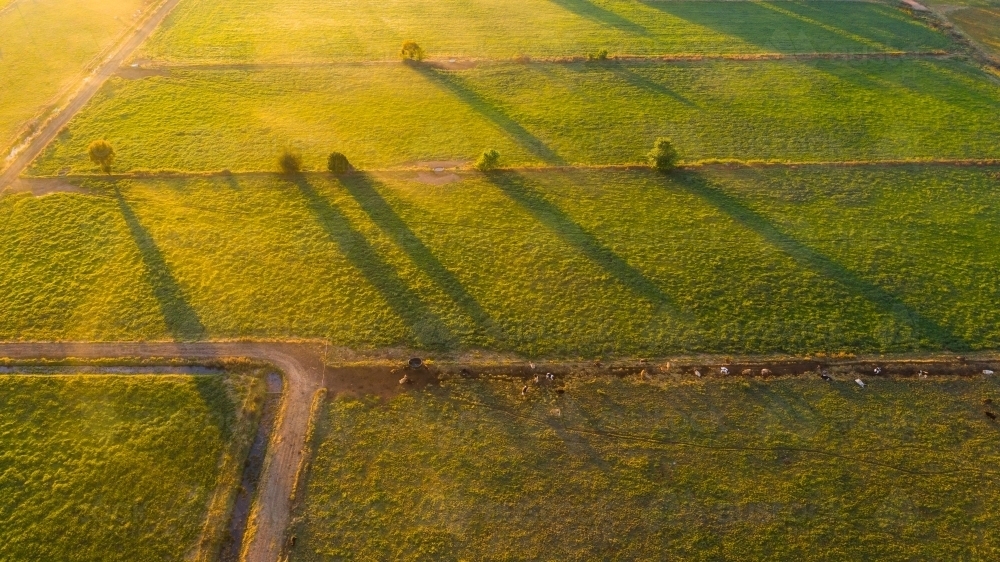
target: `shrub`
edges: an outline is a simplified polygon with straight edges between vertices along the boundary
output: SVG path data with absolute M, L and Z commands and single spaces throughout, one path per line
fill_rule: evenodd
M 281 171 L 286 174 L 295 174 L 301 171 L 302 167 L 302 156 L 292 149 L 286 148 L 280 155 L 278 159 L 278 164 Z
M 327 169 L 332 173 L 338 175 L 345 174 L 351 170 L 351 166 L 348 160 L 344 154 L 337 152 L 332 152 L 328 158 Z
M 110 174 L 115 160 L 115 152 L 112 146 L 105 140 L 92 141 L 88 148 L 88 154 L 92 162 L 100 167 L 105 173 Z
M 661 137 L 655 140 L 653 149 L 647 155 L 650 165 L 655 169 L 666 172 L 670 171 L 676 168 L 679 157 L 677 152 L 669 138 Z
M 606 61 L 608 58 L 608 51 L 605 49 L 601 49 L 594 53 L 588 53 L 587 57 L 589 61 Z
M 480 171 L 487 171 L 496 169 L 499 165 L 500 153 L 494 149 L 491 149 L 484 151 L 475 164 L 475 168 Z
M 416 42 L 408 40 L 403 43 L 400 52 L 400 56 L 405 60 L 420 61 L 424 59 L 425 55 L 423 50 Z
M 521 53 L 514 56 L 512 60 L 517 63 L 522 64 L 527 64 L 531 62 L 531 58 L 529 55 Z

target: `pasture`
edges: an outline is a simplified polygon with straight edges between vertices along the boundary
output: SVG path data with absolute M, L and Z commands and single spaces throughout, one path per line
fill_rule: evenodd
M 998 168 L 931 165 L 877 166 L 709 166 L 667 176 L 641 170 L 537 170 L 458 174 L 409 171 L 358 174 L 338 180 L 321 173 L 288 178 L 270 174 L 151 179 L 82 179 L 83 193 L 59 193 L 39 198 L 16 194 L 0 199 L 0 253 L 7 259 L 0 281 L 0 338 L 32 340 L 99 340 L 317 337 L 345 346 L 373 348 L 401 345 L 433 349 L 484 348 L 538 356 L 657 355 L 697 352 L 740 354 L 990 349 L 1000 344 L 1000 324 L 992 313 L 1000 299 L 998 247 L 993 235 L 998 225 Z
M 314 440 L 316 448 L 290 559 L 294 561 L 357 559 L 432 560 L 512 559 L 605 560 L 673 559 L 696 560 L 829 560 L 991 559 L 999 554 L 996 465 L 1000 459 L 996 422 L 984 417 L 984 400 L 1000 400 L 1000 387 L 992 378 L 872 379 L 864 391 L 849 380 L 826 383 L 817 377 L 770 380 L 697 379 L 691 375 L 646 381 L 570 375 L 551 384 L 531 385 L 526 399 L 519 396 L 523 381 L 499 376 L 473 380 L 449 379 L 440 385 L 381 403 L 376 399 L 335 399 L 322 408 Z
M 16 0 L 4 9 L 5 1 L 0 1 L 0 155 L 0 164 L 7 155 L 7 148 L 33 119 L 52 108 L 68 90 L 74 89 L 100 54 L 113 45 L 149 5 L 147 0 Z
M 228 515 L 262 390 L 257 379 L 235 375 L 194 376 L 184 375 L 0 375 L 0 520 L 0 558 L 7 560 L 142 560 L 214 560 Z
M 631 0 L 409 0 L 335 0 L 327 2 L 312 0 L 275 1 L 193 0 L 183 3 L 137 57 L 170 64 L 287 63 L 374 60 L 396 60 L 398 47 L 404 40 L 416 40 L 435 58 L 509 58 L 518 54 L 539 57 L 582 56 L 602 48 L 619 55 L 795 53 L 857 53 L 949 50 L 949 40 L 892 6 L 871 2 L 726 2 Z
M 424 65 L 350 65 L 305 69 L 171 71 L 168 76 L 113 80 L 32 167 L 32 175 L 95 173 L 97 168 L 86 158 L 86 146 L 95 139 L 105 138 L 118 150 L 117 170 L 274 171 L 281 147 L 293 146 L 302 152 L 308 169 L 323 169 L 328 152 L 340 150 L 361 169 L 405 166 L 428 160 L 472 160 L 487 147 L 500 150 L 503 166 L 641 163 L 657 136 L 670 136 L 686 162 L 714 159 L 805 161 L 1000 158 L 1000 123 L 993 117 L 1000 106 L 1000 92 L 980 69 L 951 60 L 891 59 L 858 62 L 838 61 L 716 62 L 672 64 L 499 64 L 463 71 L 443 71 Z

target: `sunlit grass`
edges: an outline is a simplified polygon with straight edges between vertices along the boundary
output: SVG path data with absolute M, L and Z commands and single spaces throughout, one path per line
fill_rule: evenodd
M 434 560 L 519 559 L 556 560 L 831 560 L 989 559 L 999 554 L 996 465 L 1000 458 L 996 423 L 983 416 L 983 399 L 1000 399 L 996 380 L 872 380 L 864 391 L 850 381 L 827 383 L 818 379 L 703 381 L 690 376 L 653 382 L 569 376 L 564 396 L 534 384 L 525 399 L 520 397 L 521 380 L 448 381 L 441 388 L 398 397 L 387 404 L 338 398 L 322 409 L 300 523 L 292 531 L 297 540 L 291 561 L 355 559 Z
M 705 54 L 779 52 L 786 53 L 915 51 L 951 48 L 948 39 L 896 8 L 877 3 L 837 2 L 736 2 L 597 0 L 337 0 L 322 2 L 311 0 L 274 1 L 193 0 L 180 5 L 158 34 L 147 44 L 141 56 L 159 61 L 187 63 L 226 62 L 288 62 L 345 60 L 394 60 L 401 42 L 414 39 L 433 57 L 507 58 L 521 53 L 536 56 L 579 56 L 604 48 L 615 54 Z
M 245 441 L 250 430 L 246 420 L 257 403 L 247 398 L 260 392 L 250 379 L 221 376 L 82 376 L 0 376 L 0 530 L 0 560 L 146 560 L 213 559 L 220 537 L 204 536 L 205 532 L 217 532 L 226 522 L 228 501 L 212 504 L 217 494 L 226 499 L 238 480 L 242 459 L 235 458 L 234 442 Z M 209 514 L 219 521 L 205 522 Z
M 290 180 L 273 175 L 117 181 L 120 197 L 105 181 L 89 180 L 95 195 L 8 196 L 1 200 L 0 254 L 5 260 L 0 280 L 0 338 L 98 340 L 228 337 L 321 337 L 356 348 L 410 345 L 437 349 L 475 347 L 561 356 L 709 352 L 909 351 L 919 349 L 989 349 L 1000 345 L 1000 324 L 992 313 L 1000 301 L 1000 257 L 992 236 L 999 223 L 995 169 L 930 166 L 817 168 L 708 168 L 667 177 L 648 172 L 576 171 L 503 172 L 488 176 L 469 174 L 441 187 L 420 183 L 417 172 L 358 175 L 338 181 L 317 173 Z
M 993 118 L 1000 103 L 1000 90 L 978 70 L 955 61 L 894 60 L 859 62 L 838 61 L 674 64 L 561 64 L 497 65 L 457 73 L 395 65 L 260 71 L 176 71 L 169 77 L 112 81 L 33 167 L 32 174 L 96 173 L 85 152 L 92 139 L 107 138 L 118 151 L 117 170 L 148 169 L 262 171 L 277 170 L 276 157 L 286 144 L 300 148 L 308 168 L 323 169 L 330 150 L 342 151 L 358 167 L 396 166 L 429 159 L 473 160 L 487 147 L 500 151 L 502 165 L 641 163 L 657 136 L 670 136 L 686 161 L 721 158 L 809 161 L 999 157 L 1000 122 Z
M 25 123 L 41 111 L 63 91 L 76 85 L 84 76 L 86 64 L 114 43 L 115 39 L 135 20 L 136 10 L 145 9 L 147 2 L 140 0 L 22 0 L 0 15 L 0 161 L 6 153 L 3 149 L 8 146 Z M 7 1 L 0 0 L 0 10 Z

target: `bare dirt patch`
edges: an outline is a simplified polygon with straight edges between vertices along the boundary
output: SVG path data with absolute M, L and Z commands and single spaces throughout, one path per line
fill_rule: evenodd
M 421 389 L 438 383 L 439 370 L 432 367 L 422 367 L 414 369 L 406 367 L 370 366 L 358 366 L 356 367 L 341 367 L 327 368 L 325 374 L 325 386 L 328 398 L 331 399 L 342 396 L 352 397 L 377 396 L 387 400 L 403 392 Z
M 82 187 L 70 183 L 62 179 L 54 178 L 17 178 L 0 194 L 31 193 L 33 196 L 38 197 L 56 193 L 73 193 L 86 194 L 91 192 Z
M 461 177 L 455 173 L 430 171 L 432 172 L 419 172 L 416 177 L 412 178 L 415 181 L 425 184 L 439 186 L 460 181 Z
M 136 80 L 156 76 L 170 76 L 171 73 L 169 69 L 156 67 L 145 67 L 135 64 L 128 66 L 122 66 L 114 75 L 127 80 Z
M 441 59 L 429 60 L 424 63 L 429 66 L 444 70 L 466 70 L 476 68 L 482 61 L 470 59 L 447 58 L 449 59 Z
M 412 167 L 427 168 L 433 171 L 441 171 L 449 169 L 461 168 L 467 165 L 469 161 L 459 160 L 443 160 L 439 161 L 433 160 L 435 161 L 418 161 L 411 164 Z

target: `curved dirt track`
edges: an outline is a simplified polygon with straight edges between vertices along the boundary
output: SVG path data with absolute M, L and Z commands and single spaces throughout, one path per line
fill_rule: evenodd
M 16 179 L 57 135 L 62 128 L 82 109 L 99 90 L 106 80 L 113 75 L 122 64 L 158 27 L 180 0 L 166 0 L 158 6 L 149 15 L 126 40 L 119 44 L 111 54 L 101 62 L 97 69 L 86 77 L 81 86 L 72 96 L 67 105 L 44 124 L 40 132 L 30 140 L 26 146 L 3 168 L 3 155 L 0 155 L 0 193 Z
M 317 349 L 307 344 L 235 342 L 204 342 L 200 343 L 0 343 L 0 357 L 15 359 L 54 359 L 149 358 L 203 360 L 230 358 L 248 358 L 265 361 L 282 370 L 285 376 L 285 389 L 275 428 L 270 439 L 264 464 L 264 473 L 247 529 L 254 529 L 241 559 L 248 562 L 275 562 L 283 547 L 283 538 L 290 518 L 291 496 L 305 450 L 312 398 L 322 385 L 323 363 Z

